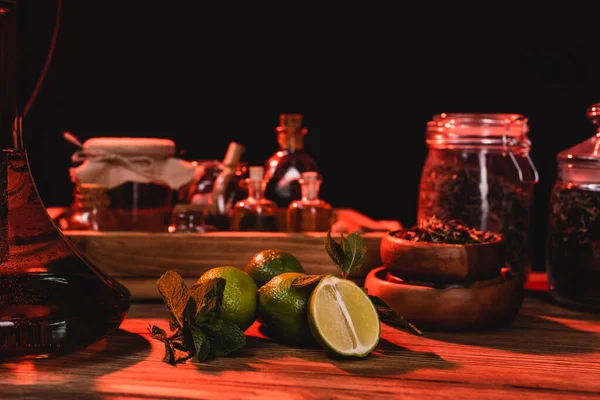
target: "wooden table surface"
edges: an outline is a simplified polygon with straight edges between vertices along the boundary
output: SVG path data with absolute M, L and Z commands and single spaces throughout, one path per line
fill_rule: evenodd
M 149 322 L 167 327 L 166 310 L 161 303 L 133 303 L 129 315 L 119 331 L 86 349 L 64 356 L 43 360 L 0 364 L 0 399 L 220 399 L 386 399 L 390 398 L 441 399 L 475 398 L 480 399 L 509 399 L 514 398 L 559 399 L 600 398 L 600 315 L 571 311 L 553 304 L 546 292 L 533 290 L 528 293 L 519 315 L 511 325 L 491 331 L 472 333 L 445 333 L 425 332 L 422 338 L 383 324 L 381 343 L 375 352 L 365 359 L 345 360 L 328 358 L 320 349 L 300 349 L 274 343 L 260 333 L 258 323 L 249 328 L 247 346 L 235 356 L 225 357 L 202 363 L 194 362 L 172 366 L 163 362 L 164 344 L 150 338 L 146 329 Z

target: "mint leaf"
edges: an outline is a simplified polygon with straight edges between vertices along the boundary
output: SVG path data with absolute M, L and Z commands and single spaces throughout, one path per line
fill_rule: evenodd
M 179 325 L 179 323 L 172 313 L 170 313 L 169 318 L 169 327 L 171 331 L 177 331 L 182 328 Z
M 343 264 L 344 276 L 346 277 L 363 265 L 367 251 L 367 247 L 362 237 L 356 233 L 350 233 L 346 238 L 341 234 L 343 254 Z
M 166 341 L 165 344 L 170 346 L 170 350 L 167 352 L 169 357 L 169 364 L 183 363 L 194 356 L 195 352 L 194 349 L 189 347 L 185 342 L 183 336 L 181 336 Z
M 218 332 L 222 329 L 224 322 L 223 320 L 216 318 L 215 318 L 210 321 L 205 321 L 201 322 L 198 326 L 205 331 L 207 330 L 213 332 Z
M 372 295 L 368 295 L 372 302 L 375 306 L 382 320 L 393 325 L 408 329 L 412 333 L 418 336 L 422 336 L 423 334 L 419 329 L 409 322 L 405 320 L 402 316 L 388 305 L 384 300 L 376 296 Z
M 174 351 L 172 346 L 169 340 L 165 340 L 164 342 L 165 348 L 165 354 L 163 357 L 163 361 L 172 365 L 176 364 L 175 359 Z
M 244 347 L 246 343 L 246 336 L 237 325 L 234 324 L 227 321 L 223 321 L 223 325 L 219 332 L 208 333 L 208 337 L 210 342 L 211 352 L 216 356 L 226 356 Z
M 342 247 L 336 241 L 332 239 L 331 235 L 331 231 L 329 230 L 325 239 L 324 246 L 325 244 L 325 249 L 331 259 L 338 268 L 344 277 L 344 251 Z
M 205 361 L 211 357 L 211 346 L 208 338 L 206 334 L 202 330 L 202 329 L 194 325 L 190 325 L 190 330 L 194 346 L 197 356 L 198 361 L 202 362 Z
M 160 341 L 163 342 L 167 339 L 167 335 L 165 331 L 161 328 L 155 325 L 153 325 L 148 327 L 148 331 L 150 332 L 152 338 Z
M 168 363 L 174 365 L 174 364 L 184 362 L 194 355 L 194 351 L 187 346 L 183 335 L 179 333 L 170 338 L 167 334 L 165 330 L 155 325 L 147 327 L 150 333 L 152 338 L 163 342 L 165 346 L 165 354 L 163 360 Z
M 189 292 L 182 277 L 177 272 L 169 270 L 157 280 L 157 288 L 161 295 L 171 314 L 170 317 L 170 326 L 172 330 L 184 329 L 184 313 L 189 297 Z
M 318 284 L 320 281 L 324 276 L 325 275 L 303 275 L 293 280 L 291 284 L 291 287 L 300 288 Z
M 206 321 L 210 321 L 214 319 L 221 306 L 226 282 L 224 278 L 214 278 L 202 283 L 194 285 L 189 291 L 190 294 L 186 310 L 188 320 L 194 324 L 199 325 Z

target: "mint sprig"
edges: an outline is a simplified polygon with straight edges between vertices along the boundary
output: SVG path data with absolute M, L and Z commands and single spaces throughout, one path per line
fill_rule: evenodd
M 246 343 L 246 336 L 235 324 L 222 320 L 217 316 L 221 306 L 226 282 L 224 278 L 215 278 L 188 288 L 181 276 L 174 271 L 168 271 L 157 280 L 156 286 L 169 311 L 169 318 L 170 334 L 161 328 L 155 325 L 148 327 L 151 337 L 165 343 L 165 354 L 163 361 L 173 365 L 178 363 L 182 363 L 195 356 L 201 362 L 215 357 L 228 355 L 244 347 Z
M 346 236 L 344 234 L 340 234 L 340 243 L 336 242 L 331 236 L 331 231 L 328 231 L 325 240 L 325 248 L 328 254 L 341 273 L 342 278 L 347 279 L 350 275 L 361 267 L 364 263 L 367 251 L 367 247 L 362 237 L 356 233 L 351 233 Z
M 342 278 L 346 279 L 364 264 L 365 258 L 367 251 L 367 247 L 362 237 L 356 233 L 351 233 L 345 236 L 342 233 L 340 243 L 336 242 L 331 236 L 331 231 L 328 231 L 324 242 L 325 250 L 338 269 Z M 325 275 L 305 275 L 295 279 L 292 283 L 292 287 L 301 287 L 316 286 Z

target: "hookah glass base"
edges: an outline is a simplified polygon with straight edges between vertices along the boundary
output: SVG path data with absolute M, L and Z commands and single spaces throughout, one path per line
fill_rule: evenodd
M 130 295 L 128 290 L 85 259 L 73 245 L 52 222 L 41 201 L 33 180 L 25 150 L 4 150 L 0 155 L 0 359 L 41 358 L 86 346 L 102 338 L 119 327 L 129 311 Z

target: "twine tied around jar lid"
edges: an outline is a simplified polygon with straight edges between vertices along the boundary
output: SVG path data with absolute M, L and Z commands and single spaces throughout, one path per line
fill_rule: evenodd
M 196 166 L 189 162 L 174 157 L 175 151 L 175 145 L 171 140 L 154 138 L 102 137 L 90 139 L 83 144 L 70 132 L 65 132 L 63 135 L 66 140 L 80 148 L 71 157 L 72 162 L 80 165 L 71 169 L 71 176 L 81 183 L 96 183 L 111 189 L 129 181 L 144 183 L 156 183 L 164 185 L 176 190 L 194 179 L 196 171 Z

